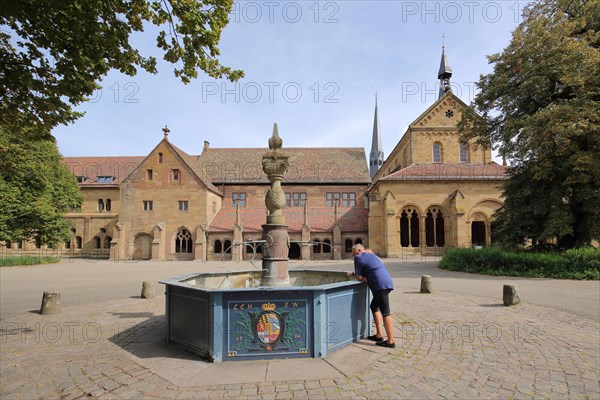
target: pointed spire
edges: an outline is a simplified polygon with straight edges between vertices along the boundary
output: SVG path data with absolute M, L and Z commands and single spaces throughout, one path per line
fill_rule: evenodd
M 440 86 L 439 97 L 442 97 L 446 91 L 451 91 L 450 83 L 450 79 L 452 75 L 452 70 L 447 60 L 445 53 L 445 42 L 442 47 L 442 53 L 439 71 L 438 72 L 438 78 L 440 81 Z
M 383 159 L 384 155 L 382 148 L 380 129 L 378 113 L 378 105 L 377 103 L 378 95 L 376 92 L 375 97 L 375 109 L 373 130 L 372 141 L 372 145 L 370 155 L 370 163 L 369 167 L 370 173 L 371 178 L 373 178 L 383 163 Z

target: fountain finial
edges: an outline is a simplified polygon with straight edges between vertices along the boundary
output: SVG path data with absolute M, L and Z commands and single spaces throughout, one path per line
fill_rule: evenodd
M 276 151 L 282 148 L 282 140 L 279 135 L 277 123 L 275 122 L 273 126 L 273 131 L 272 135 L 269 139 L 268 142 L 270 151 L 271 150 Z

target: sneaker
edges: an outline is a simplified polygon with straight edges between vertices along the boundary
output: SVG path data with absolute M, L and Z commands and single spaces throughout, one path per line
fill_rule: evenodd
M 388 348 L 396 348 L 395 343 L 389 343 L 386 341 L 382 341 L 384 340 L 377 342 L 376 345 Z
M 384 341 L 383 337 L 378 337 L 375 335 L 370 335 L 372 336 L 367 336 L 367 339 L 373 341 L 378 342 L 382 342 Z

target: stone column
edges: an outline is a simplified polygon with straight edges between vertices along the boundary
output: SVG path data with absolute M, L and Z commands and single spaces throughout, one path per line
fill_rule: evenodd
M 265 197 L 265 204 L 269 212 L 266 225 L 262 225 L 263 231 L 262 239 L 266 241 L 263 250 L 263 259 L 262 263 L 263 271 L 261 284 L 265 286 L 289 286 L 289 251 L 290 241 L 284 216 L 282 211 L 286 204 L 285 194 L 281 187 L 281 183 L 284 178 L 289 166 L 288 160 L 289 156 L 281 152 L 282 141 L 278 133 L 277 124 L 274 124 L 273 133 L 269 141 L 270 151 L 264 155 L 262 161 L 263 169 L 272 184 Z

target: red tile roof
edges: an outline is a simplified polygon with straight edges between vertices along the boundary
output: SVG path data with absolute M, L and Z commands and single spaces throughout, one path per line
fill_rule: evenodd
M 145 156 L 116 156 L 114 157 L 64 157 L 63 161 L 75 176 L 83 176 L 87 178 L 80 186 L 85 186 L 112 187 L 116 186 L 134 170 L 145 158 Z M 96 181 L 98 176 L 114 176 L 113 183 L 97 183 Z
M 342 232 L 366 232 L 368 228 L 368 210 L 361 208 L 344 208 L 340 207 L 338 210 L 339 221 Z M 307 224 L 312 232 L 331 232 L 335 221 L 335 215 L 334 208 L 330 207 L 325 207 L 321 208 L 309 208 L 308 213 Z M 240 224 L 242 225 L 244 232 L 262 232 L 262 225 L 266 223 L 266 209 L 262 208 L 250 208 L 240 207 Z M 223 208 L 219 212 L 210 225 L 208 229 L 209 232 L 231 232 L 236 222 L 236 208 Z M 291 207 L 283 210 L 286 223 L 290 232 L 300 232 L 304 223 L 304 208 Z
M 365 153 L 363 148 L 283 148 L 282 152 L 290 156 L 289 161 L 290 166 L 285 181 L 292 183 L 363 183 L 367 184 L 371 182 Z M 262 170 L 262 156 L 269 151 L 265 148 L 209 148 L 196 159 L 204 168 L 215 184 L 226 183 L 270 183 Z
M 379 180 L 386 181 L 411 180 L 500 180 L 507 179 L 506 167 L 493 162 L 485 164 L 479 163 L 431 163 L 413 164 L 384 177 Z

